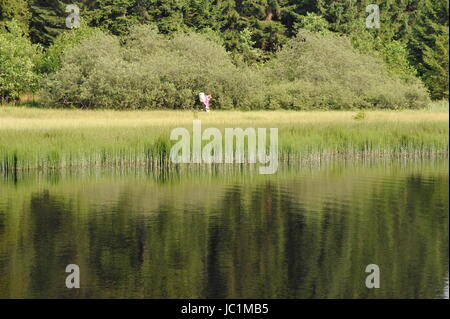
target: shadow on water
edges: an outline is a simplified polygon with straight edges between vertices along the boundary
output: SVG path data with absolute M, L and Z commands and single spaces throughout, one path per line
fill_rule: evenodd
M 250 167 L 194 166 L 161 171 L 144 168 L 111 170 L 86 170 L 28 174 L 2 179 L 0 185 L 0 297 L 33 298 L 46 297 L 85 298 L 90 297 L 189 298 L 443 298 L 448 293 L 448 162 L 436 160 L 410 163 L 336 163 L 319 167 L 282 167 L 275 176 L 262 176 Z M 66 266 L 73 263 L 79 265 L 81 273 L 81 289 L 65 288 Z M 379 289 L 369 289 L 365 286 L 366 264 L 378 264 L 381 272 Z

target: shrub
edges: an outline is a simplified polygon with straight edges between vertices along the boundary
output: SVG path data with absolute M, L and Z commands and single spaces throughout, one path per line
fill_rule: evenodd
M 364 108 L 372 107 L 388 109 L 395 109 L 403 107 L 416 108 L 425 106 L 429 102 L 427 92 L 418 80 L 407 83 L 387 72 L 384 62 L 372 56 L 362 54 L 352 47 L 348 38 L 330 33 L 321 34 L 302 31 L 296 37 L 289 41 L 285 47 L 280 51 L 277 58 L 270 63 L 265 71 L 267 82 L 269 99 L 274 103 L 285 108 L 294 108 L 311 109 L 318 108 L 341 109 Z M 300 100 L 302 105 L 298 105 Z
M 63 59 L 63 67 L 47 81 L 46 89 L 49 102 L 54 105 L 72 105 L 85 108 L 106 108 L 125 109 L 148 108 L 170 108 L 174 109 L 193 108 L 197 103 L 199 91 L 213 91 L 213 107 L 225 109 L 237 107 L 241 95 L 248 95 L 259 80 L 254 73 L 240 69 L 233 65 L 226 51 L 218 44 L 199 34 L 176 34 L 171 38 L 164 37 L 150 26 L 140 26 L 134 28 L 123 40 L 122 46 L 117 38 L 104 34 L 98 34 L 82 42 L 77 46 L 68 50 Z
M 14 100 L 18 99 L 20 95 L 26 92 L 34 92 L 37 88 L 39 77 L 35 71 L 37 62 L 40 58 L 41 50 L 39 46 L 33 45 L 23 32 L 19 24 L 14 20 L 5 24 L 8 31 L 0 33 L 0 100 Z
M 55 72 L 61 68 L 62 64 L 62 58 L 66 50 L 78 44 L 83 40 L 88 38 L 94 35 L 100 31 L 98 30 L 87 26 L 83 24 L 80 28 L 67 29 L 57 36 L 53 42 L 43 55 L 42 59 L 39 64 L 39 72 L 44 73 L 51 73 Z
M 121 65 L 121 51 L 119 40 L 115 37 L 100 32 L 76 46 L 68 49 L 62 60 L 62 68 L 55 73 L 50 75 L 44 86 L 42 93 L 43 99 L 48 101 L 52 106 L 74 106 L 82 108 L 90 108 L 94 107 L 105 108 L 113 108 L 115 105 L 107 101 L 117 95 L 116 91 L 120 92 L 119 84 L 123 85 L 127 83 L 121 80 L 116 76 L 123 73 L 123 65 Z M 110 91 L 106 90 L 107 86 L 111 86 Z M 108 94 L 113 94 L 109 98 L 104 95 Z
M 62 60 L 62 68 L 50 77 L 44 90 L 51 105 L 60 106 L 72 105 L 83 108 L 103 108 L 126 109 L 152 108 L 189 109 L 197 107 L 199 91 L 213 91 L 212 107 L 222 109 L 239 108 L 244 110 L 265 109 L 294 109 L 298 110 L 327 109 L 379 108 L 383 109 L 418 108 L 428 104 L 428 94 L 418 80 L 405 82 L 386 71 L 385 64 L 381 59 L 358 52 L 346 37 L 339 37 L 330 32 L 321 34 L 302 31 L 279 52 L 277 58 L 261 68 L 237 67 L 222 46 L 202 35 L 194 33 L 178 33 L 168 37 L 160 34 L 150 26 L 138 26 L 131 30 L 130 34 L 122 39 L 103 33 L 98 33 L 67 50 Z

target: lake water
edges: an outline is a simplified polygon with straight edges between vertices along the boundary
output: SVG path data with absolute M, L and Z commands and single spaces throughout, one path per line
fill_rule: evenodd
M 256 168 L 245 166 L 198 166 L 152 171 L 144 167 L 131 169 L 104 169 L 22 174 L 0 178 L 0 298 L 125 298 L 448 298 L 449 236 L 449 169 L 447 160 L 353 162 L 340 160 L 326 164 L 282 166 L 274 176 L 259 175 Z M 81 289 L 68 289 L 65 284 L 67 264 L 76 264 L 80 267 Z M 368 275 L 365 271 L 368 264 L 377 264 L 380 270 L 380 289 L 367 289 L 365 282 Z

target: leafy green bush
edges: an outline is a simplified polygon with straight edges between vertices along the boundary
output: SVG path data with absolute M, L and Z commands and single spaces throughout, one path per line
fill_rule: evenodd
M 66 50 L 78 44 L 83 40 L 95 35 L 98 31 L 99 33 L 98 29 L 93 28 L 83 25 L 80 28 L 68 29 L 59 34 L 44 54 L 39 64 L 38 68 L 40 73 L 51 73 L 55 72 L 61 68 L 62 58 Z
M 15 100 L 19 98 L 22 93 L 35 91 L 37 88 L 39 77 L 35 71 L 35 67 L 39 60 L 41 55 L 41 50 L 39 46 L 33 45 L 23 32 L 19 23 L 13 20 L 5 24 L 8 31 L 0 33 L 0 100 Z
M 362 54 L 355 50 L 347 38 L 330 33 L 322 34 L 300 31 L 296 38 L 290 40 L 279 53 L 277 58 L 270 63 L 265 71 L 268 89 L 268 98 L 271 102 L 283 108 L 306 109 L 326 108 L 332 109 L 368 108 L 373 107 L 386 109 L 409 108 L 416 108 L 426 106 L 429 101 L 427 92 L 418 80 L 410 80 L 407 84 L 399 78 L 389 74 L 383 61 L 372 56 Z
M 212 107 L 222 109 L 239 108 L 244 110 L 261 109 L 294 109 L 298 110 L 325 109 L 381 108 L 385 109 L 418 108 L 428 104 L 428 95 L 418 80 L 406 82 L 390 74 L 381 59 L 359 53 L 346 37 L 339 37 L 330 32 L 321 34 L 302 31 L 283 48 L 275 59 L 262 68 L 237 67 L 222 46 L 202 35 L 194 33 L 179 33 L 168 37 L 160 34 L 151 26 L 141 26 L 133 28 L 129 35 L 121 39 L 99 32 L 68 50 L 62 60 L 62 68 L 49 77 L 44 90 L 50 104 L 56 106 L 74 106 L 84 108 L 102 108 L 125 109 L 156 108 L 189 109 L 198 106 L 198 92 L 213 92 Z
M 176 34 L 171 38 L 164 37 L 151 27 L 140 26 L 133 29 L 129 35 L 123 39 L 122 45 L 116 37 L 104 34 L 98 34 L 82 42 L 77 46 L 68 50 L 64 58 L 62 69 L 51 76 L 45 88 L 49 102 L 53 105 L 72 105 L 84 108 L 112 108 L 117 109 L 162 108 L 182 109 L 196 107 L 199 91 L 213 91 L 213 107 L 225 109 L 237 107 L 241 94 L 249 94 L 251 87 L 258 83 L 258 79 L 254 73 L 245 71 L 234 66 L 225 50 L 216 43 L 199 34 Z
M 299 17 L 299 21 L 295 23 L 294 24 L 293 28 L 297 31 L 302 29 L 308 31 L 322 33 L 326 33 L 330 32 L 329 29 L 330 28 L 329 24 L 327 20 L 321 16 L 317 14 L 308 12 L 306 15 L 300 15 Z
M 408 59 L 408 50 L 406 44 L 402 42 L 394 40 L 387 40 L 375 35 L 367 30 L 360 30 L 349 35 L 349 36 L 354 47 L 363 54 L 368 54 L 380 58 L 385 62 L 386 68 L 389 74 L 400 77 L 405 82 L 412 82 L 416 81 L 417 70 L 411 65 Z
M 76 106 L 81 108 L 98 107 L 100 108 L 105 107 L 112 108 L 115 106 L 111 103 L 108 104 L 105 100 L 113 98 L 121 89 L 119 85 L 123 85 L 128 84 L 125 79 L 118 81 L 123 69 L 123 65 L 121 65 L 121 51 L 119 40 L 115 37 L 101 33 L 99 33 L 88 39 L 83 41 L 79 45 L 68 49 L 62 60 L 63 61 L 61 69 L 54 74 L 50 74 L 49 78 L 44 85 L 42 92 L 42 99 L 51 101 L 54 106 Z M 105 83 L 116 87 L 108 92 L 104 92 Z M 112 95 L 110 97 L 104 96 L 108 94 Z

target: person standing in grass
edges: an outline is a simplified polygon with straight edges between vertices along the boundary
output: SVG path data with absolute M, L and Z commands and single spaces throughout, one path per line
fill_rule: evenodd
M 200 94 L 199 92 L 199 97 L 200 101 L 203 105 L 204 109 L 204 111 L 208 112 L 210 111 L 209 107 L 209 103 L 212 97 L 211 93 L 209 92 L 206 94 L 202 92 Z
M 212 97 L 211 93 L 209 91 L 207 95 L 206 95 L 204 103 L 205 107 L 205 111 L 208 112 L 210 111 L 209 107 L 209 103 Z

